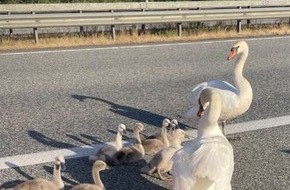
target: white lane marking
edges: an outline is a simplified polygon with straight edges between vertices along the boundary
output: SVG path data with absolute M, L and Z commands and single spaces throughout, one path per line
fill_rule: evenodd
M 0 158 L 0 170 L 9 168 L 25 166 L 51 162 L 54 160 L 57 155 L 63 155 L 67 159 L 85 157 L 90 155 L 94 155 L 97 151 L 103 144 L 96 144 L 91 146 L 85 145 L 87 146 L 76 147 L 69 149 L 61 149 L 36 153 L 20 155 L 5 157 Z M 279 117 L 260 120 L 246 122 L 228 125 L 227 125 L 226 129 L 228 134 L 231 134 L 256 130 L 275 127 L 284 126 L 290 124 L 290 115 L 286 116 Z M 196 130 L 187 131 L 191 137 L 196 136 Z M 123 142 L 126 143 L 131 143 L 129 142 Z
M 229 39 L 221 40 L 202 41 L 190 42 L 185 42 L 177 43 L 171 42 L 173 43 L 155 44 L 135 45 L 125 46 L 127 45 L 121 46 L 100 47 L 92 48 L 71 49 L 51 50 L 36 51 L 20 52 L 0 53 L 0 56 L 21 55 L 32 54 L 38 54 L 59 53 L 76 52 L 87 51 L 108 50 L 127 49 L 155 47 L 179 46 L 188 45 L 210 44 L 215 43 L 219 43 L 234 42 L 238 40 L 256 41 L 261 40 L 271 40 L 282 39 L 286 39 L 290 38 L 290 36 L 277 36 L 275 37 L 268 37 L 248 38 Z
M 226 128 L 226 133 L 231 134 L 243 132 L 252 131 L 262 129 L 275 127 L 289 125 L 290 123 L 290 116 L 282 116 L 280 117 L 272 118 L 260 120 L 256 120 L 242 123 L 232 124 L 227 127 Z

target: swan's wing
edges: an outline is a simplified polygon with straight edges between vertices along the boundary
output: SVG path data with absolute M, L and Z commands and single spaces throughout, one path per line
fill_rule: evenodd
M 208 82 L 204 82 L 202 83 L 201 83 L 196 86 L 195 87 L 190 93 L 188 98 L 188 102 L 192 105 L 194 105 L 198 106 L 198 102 L 200 94 L 202 90 L 208 87 Z
M 229 83 L 225 81 L 217 80 L 214 80 L 210 81 L 201 83 L 194 88 L 190 93 L 188 98 L 188 102 L 190 106 L 190 108 L 179 116 L 183 117 L 181 118 L 198 120 L 198 118 L 196 115 L 199 109 L 199 105 L 198 103 L 201 91 L 206 88 L 214 88 L 219 89 L 222 97 L 224 101 L 223 102 L 223 107 L 226 108 L 232 108 L 239 104 L 237 104 L 236 100 L 237 102 L 236 94 L 237 96 L 237 90 L 234 86 Z M 227 101 L 230 100 L 232 101 Z
M 175 153 L 172 158 L 173 164 L 172 168 L 173 182 L 173 189 L 176 190 L 190 190 L 193 185 L 195 182 L 195 178 L 191 177 L 191 173 L 188 169 L 188 161 L 191 154 L 197 149 L 198 149 L 199 145 L 194 139 L 191 144 L 186 144 L 183 148 L 175 152 Z
M 188 167 L 191 168 L 192 176 L 193 177 L 203 178 L 207 178 L 215 182 L 216 189 L 227 189 L 230 183 L 233 172 L 234 166 L 234 158 L 232 146 L 230 144 L 227 140 L 220 138 L 215 138 L 209 142 L 201 142 L 201 146 L 191 155 L 191 160 Z
M 177 152 L 176 153 L 173 158 L 173 172 L 174 190 L 184 190 L 189 189 L 194 186 L 198 179 L 208 179 L 208 181 L 214 181 L 216 189 L 227 189 L 229 185 L 233 171 L 233 167 L 234 163 L 233 158 L 233 151 L 231 145 L 225 140 L 219 140 L 215 140 L 208 142 L 195 143 L 195 146 L 190 145 L 190 146 L 185 147 Z
M 237 88 L 231 84 L 225 81 L 219 80 L 214 80 L 207 82 L 208 87 L 216 88 L 224 90 L 227 90 L 232 92 L 237 93 Z
M 189 96 L 188 100 L 191 105 L 197 105 L 200 94 L 203 89 L 208 88 L 215 88 L 227 91 L 229 91 L 236 94 L 237 92 L 237 91 L 236 87 L 235 87 L 229 83 L 225 81 L 219 80 L 210 80 L 212 81 L 204 82 L 199 84 L 193 89 L 189 95 Z

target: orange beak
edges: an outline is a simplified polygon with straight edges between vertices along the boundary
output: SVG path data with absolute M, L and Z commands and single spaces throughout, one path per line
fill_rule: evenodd
M 236 56 L 237 52 L 236 49 L 232 49 L 230 52 L 229 57 L 228 55 L 227 60 L 231 60 L 232 59 Z

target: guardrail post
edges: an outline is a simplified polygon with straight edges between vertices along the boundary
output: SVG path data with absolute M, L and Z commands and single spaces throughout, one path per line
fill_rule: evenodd
M 38 30 L 37 28 L 33 28 L 34 35 L 35 39 L 35 43 L 38 44 L 39 43 Z M 34 15 L 35 13 L 36 12 L 32 12 L 30 13 Z
M 38 32 L 37 28 L 33 28 L 35 39 L 35 43 L 38 44 L 39 42 Z
M 237 20 L 237 32 L 239 33 L 241 30 L 242 25 L 241 20 Z M 242 9 L 241 5 L 240 7 L 239 5 L 238 9 Z
M 249 18 L 247 21 L 247 27 L 249 28 L 251 24 L 251 20 Z M 251 9 L 251 6 L 248 6 L 248 9 Z
M 138 24 L 133 24 L 131 27 L 131 31 L 130 32 L 132 36 L 138 36 Z
M 10 37 L 12 37 L 13 33 L 13 29 L 11 28 L 10 27 L 9 32 Z M 8 15 L 11 15 L 11 12 L 8 12 Z
M 80 26 L 80 33 L 83 34 L 84 34 L 84 26 Z M 79 13 L 82 14 L 82 10 L 79 10 Z
M 145 34 L 146 25 L 144 24 L 142 24 L 141 27 L 140 34 Z M 142 12 L 145 12 L 147 10 L 143 9 L 142 8 Z
M 182 23 L 178 23 L 178 36 L 181 37 L 182 35 Z M 181 11 L 181 8 L 178 8 L 179 11 Z
M 197 28 L 198 30 L 201 26 L 201 22 L 197 22 Z M 201 10 L 201 7 L 198 7 L 197 10 Z
M 111 25 L 112 36 L 113 40 L 116 40 L 116 36 L 115 25 Z
M 111 25 L 112 39 L 115 40 L 116 40 L 116 36 L 115 25 Z M 111 13 L 114 13 L 114 10 L 111 10 Z
M 178 23 L 178 36 L 181 37 L 182 35 L 182 23 Z

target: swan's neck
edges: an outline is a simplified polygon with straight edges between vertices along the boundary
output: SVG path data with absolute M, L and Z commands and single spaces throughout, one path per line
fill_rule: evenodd
M 239 107 L 241 108 L 239 109 L 241 113 L 242 113 L 247 110 L 250 106 L 252 101 L 253 94 L 251 85 L 248 80 L 244 78 L 243 73 L 243 68 L 245 63 L 248 56 L 248 49 L 245 49 L 242 53 L 238 62 L 236 65 L 234 72 L 234 79 L 235 85 L 238 90 L 237 94 L 240 101 L 239 100 L 240 104 Z
M 118 132 L 116 135 L 116 139 L 115 140 L 116 146 L 120 149 L 123 147 L 122 136 L 121 132 Z
M 216 136 L 224 136 L 222 132 L 219 127 L 218 123 L 213 124 L 209 125 L 206 125 L 206 127 L 203 126 L 203 123 L 200 122 L 198 127 L 197 138 L 208 138 Z
M 93 169 L 93 178 L 94 182 L 97 186 L 102 188 L 103 190 L 104 188 L 104 186 L 102 182 L 100 177 L 100 173 L 98 169 Z
M 57 189 L 61 190 L 62 189 L 64 188 L 64 184 L 61 178 L 61 166 L 56 164 L 54 165 L 53 174 L 54 184 L 56 185 Z
M 219 117 L 221 113 L 221 105 L 220 101 L 211 101 L 207 108 L 206 109 L 204 114 L 200 120 L 199 121 L 197 136 L 197 137 L 202 138 L 207 138 L 215 136 L 223 136 L 223 134 L 219 127 L 218 122 Z
M 248 49 L 245 49 L 241 54 L 239 59 L 237 63 L 236 64 L 234 71 L 234 78 L 235 84 L 239 92 L 238 92 L 241 96 L 241 93 L 247 93 L 249 88 L 250 90 L 251 88 L 251 87 L 248 81 L 244 78 L 243 74 L 243 70 L 246 60 L 248 56 Z
M 166 126 L 162 126 L 161 131 L 161 136 L 162 140 L 164 143 L 167 148 L 170 144 L 167 136 L 167 131 Z

